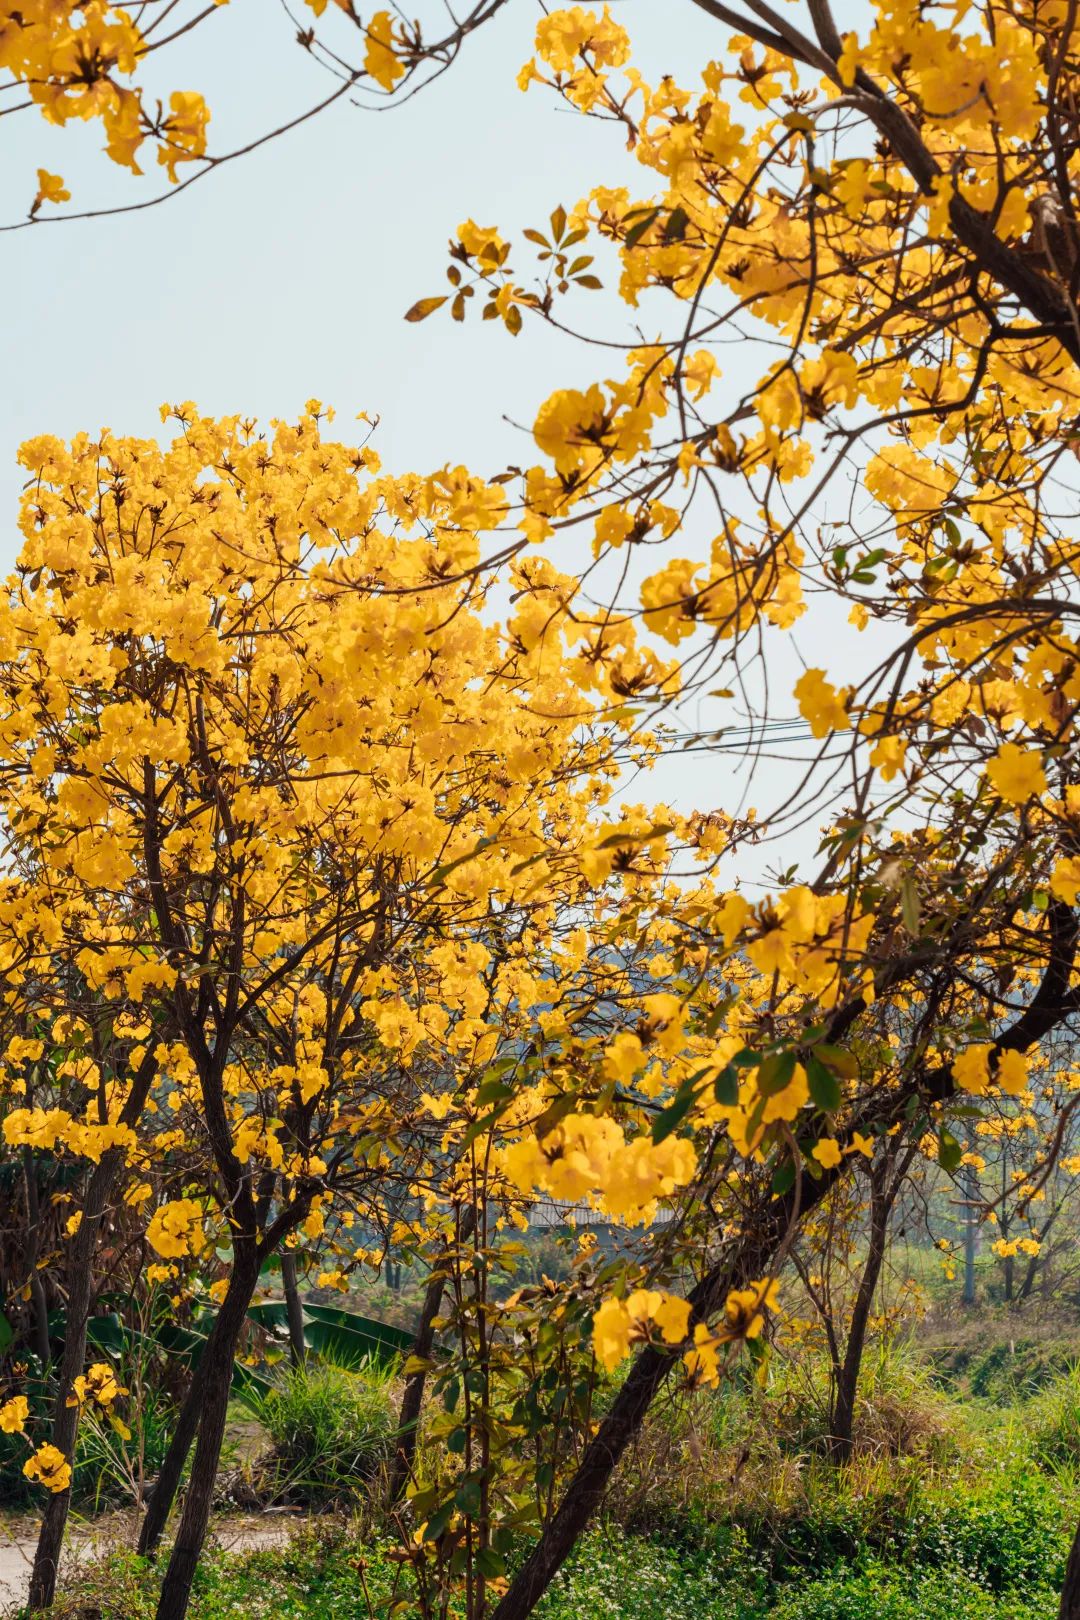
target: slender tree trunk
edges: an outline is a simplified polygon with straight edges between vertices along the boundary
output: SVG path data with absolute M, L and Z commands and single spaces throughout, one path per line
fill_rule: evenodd
M 426 1384 L 427 1370 L 422 1367 L 407 1377 L 400 1408 L 396 1450 L 387 1491 L 387 1504 L 391 1509 L 402 1499 L 411 1473 L 417 1444 L 419 1421 Z M 412 1355 L 426 1361 L 431 1355 L 434 1339 L 434 1323 L 441 1307 L 446 1281 L 445 1272 L 437 1264 L 426 1289 Z M 470 1207 L 461 1218 L 457 1242 L 464 1242 L 471 1238 L 475 1225 L 475 1209 Z
M 1078 1527 L 1072 1543 L 1065 1574 L 1057 1620 L 1080 1620 L 1080 1527 Z
M 301 1368 L 305 1364 L 306 1354 L 303 1309 L 298 1283 L 295 1253 L 290 1250 L 283 1250 L 281 1258 L 281 1268 L 289 1337 L 291 1362 L 294 1368 Z
M 977 1234 L 976 1215 L 976 1183 L 974 1170 L 969 1166 L 963 1182 L 965 1193 L 965 1224 L 963 1304 L 969 1306 L 975 1303 L 975 1261 Z
M 23 1168 L 27 1209 L 27 1232 L 26 1263 L 29 1281 L 31 1309 L 31 1341 L 44 1371 L 51 1359 L 51 1352 L 46 1295 L 38 1266 L 41 1246 L 40 1202 L 37 1178 L 37 1168 L 33 1150 L 28 1146 L 23 1149 Z
M 163 1535 L 180 1483 L 187 1458 L 198 1427 L 202 1406 L 206 1364 L 205 1352 L 194 1370 L 172 1433 L 168 1447 L 148 1502 L 141 1526 L 137 1549 L 140 1556 L 153 1557 Z
M 225 1426 L 235 1356 L 247 1311 L 258 1281 L 260 1253 L 252 1240 L 238 1248 L 230 1285 L 200 1361 L 203 1374 L 197 1440 L 181 1522 L 163 1583 L 156 1615 L 158 1620 L 185 1620 L 192 1584 L 208 1525 Z
M 491 1620 L 527 1620 L 600 1504 L 615 1467 L 639 1429 L 655 1396 L 678 1361 L 677 1354 L 647 1346 L 638 1356 L 616 1398 L 589 1443 L 553 1517 L 547 1522 L 540 1538 L 491 1616 Z M 768 1274 L 785 1239 L 796 1220 L 818 1205 L 839 1178 L 835 1170 L 779 1198 L 768 1197 L 760 1209 L 753 1234 L 726 1248 L 718 1261 L 690 1292 L 690 1328 L 713 1317 L 732 1288 Z
M 1050 1215 L 1037 1235 L 1040 1246 L 1040 1252 L 1030 1256 L 1023 1281 L 1017 1296 L 1018 1302 L 1022 1302 L 1028 1299 L 1032 1292 L 1037 1272 L 1047 1258 L 1042 1252 L 1041 1246 L 1046 1240 L 1061 1211 L 1060 1205 Z
M 52 1442 L 72 1464 L 79 1417 L 78 1407 L 66 1404 L 84 1364 L 88 1320 L 94 1297 L 93 1264 L 99 1226 L 125 1157 L 121 1148 L 110 1148 L 105 1152 L 91 1174 L 83 1202 L 82 1221 L 72 1243 L 64 1351 L 59 1368 L 55 1400 Z M 44 1510 L 31 1578 L 28 1606 L 32 1611 L 49 1607 L 53 1600 L 71 1494 L 69 1490 L 52 1495 Z M 156 1072 L 155 1058 L 150 1050 L 136 1072 L 119 1118 L 121 1124 L 132 1126 L 142 1111 Z
M 64 1349 L 60 1362 L 50 1442 L 72 1463 L 79 1418 L 79 1407 L 66 1404 L 84 1367 L 88 1321 L 93 1299 L 93 1261 L 99 1225 L 123 1158 L 119 1150 L 109 1149 L 91 1173 L 83 1205 L 82 1220 L 71 1249 Z M 44 1509 L 31 1577 L 28 1602 L 31 1612 L 51 1607 L 55 1594 L 56 1580 L 71 1498 L 71 1488 L 51 1495 Z
M 142 1522 L 138 1544 L 139 1555 L 152 1557 L 156 1553 L 178 1491 L 187 1459 L 210 1397 L 209 1383 L 216 1378 L 223 1385 L 227 1407 L 236 1349 L 258 1277 L 257 1262 L 254 1277 L 249 1283 L 246 1271 L 234 1270 L 228 1289 L 189 1384 L 161 1469 Z
M 855 1302 L 844 1355 L 836 1387 L 831 1425 L 832 1448 L 835 1459 L 842 1462 L 850 1458 L 853 1442 L 853 1419 L 862 1360 L 872 1306 L 885 1254 L 890 1203 L 883 1188 L 872 1193 L 870 1234 L 868 1252 Z

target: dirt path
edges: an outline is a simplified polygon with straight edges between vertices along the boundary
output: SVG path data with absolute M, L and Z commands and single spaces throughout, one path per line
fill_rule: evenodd
M 25 1599 L 36 1541 L 37 1526 L 33 1518 L 0 1519 L 0 1614 L 14 1612 Z M 76 1524 L 69 1536 L 62 1563 L 62 1570 L 99 1557 L 117 1547 L 134 1545 L 137 1529 L 130 1514 L 113 1514 L 94 1521 Z M 212 1524 L 211 1533 L 217 1542 L 230 1550 L 240 1551 L 278 1544 L 286 1539 L 299 1521 L 298 1515 L 230 1516 L 219 1519 Z

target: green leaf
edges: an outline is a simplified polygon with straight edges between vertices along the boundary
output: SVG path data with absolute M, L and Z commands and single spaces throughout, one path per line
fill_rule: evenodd
M 795 1178 L 795 1164 L 789 1159 L 779 1166 L 772 1178 L 771 1188 L 774 1195 L 778 1197 L 784 1196 L 794 1184 Z
M 681 206 L 677 206 L 671 213 L 664 230 L 663 239 L 665 243 L 669 243 L 683 240 L 685 236 L 689 218 L 686 212 Z
M 816 1055 L 837 1074 L 846 1079 L 858 1078 L 859 1071 L 857 1061 L 852 1054 L 837 1046 L 820 1042 L 815 1049 Z
M 478 1089 L 476 1095 L 476 1101 L 478 1105 L 482 1106 L 507 1100 L 515 1095 L 515 1088 L 509 1085 L 504 1081 L 496 1078 L 484 1081 Z
M 450 1501 L 442 1506 L 426 1523 L 423 1532 L 423 1541 L 428 1542 L 436 1540 L 446 1531 L 454 1511 L 454 1502 Z
M 654 1119 L 652 1125 L 652 1141 L 658 1145 L 674 1132 L 685 1118 L 694 1102 L 697 1089 L 696 1081 L 692 1078 L 683 1083 L 673 1099 Z
M 341 1366 L 355 1366 L 370 1360 L 384 1366 L 394 1365 L 398 1357 L 410 1354 L 414 1341 L 413 1335 L 375 1319 L 344 1309 L 305 1303 L 305 1336 L 310 1347 L 315 1352 Z
M 824 1111 L 833 1111 L 840 1106 L 842 1099 L 841 1087 L 836 1077 L 816 1055 L 810 1055 L 807 1064 L 807 1073 L 808 1085 L 811 1097 L 816 1106 Z
M 918 892 L 914 877 L 909 874 L 902 880 L 900 892 L 902 917 L 906 928 L 911 935 L 917 937 L 919 932 L 921 917 L 921 910 Z
M 947 1173 L 952 1173 L 959 1167 L 963 1152 L 961 1145 L 947 1128 L 942 1127 L 938 1136 L 938 1162 Z
M 718 1075 L 714 1084 L 714 1095 L 716 1102 L 724 1106 L 733 1107 L 737 1106 L 739 1097 L 738 1076 L 735 1066 L 730 1062 Z
M 770 1056 L 763 1060 L 758 1069 L 757 1081 L 760 1093 L 765 1097 L 774 1096 L 785 1090 L 790 1083 L 794 1073 L 796 1062 L 794 1052 L 784 1052 Z

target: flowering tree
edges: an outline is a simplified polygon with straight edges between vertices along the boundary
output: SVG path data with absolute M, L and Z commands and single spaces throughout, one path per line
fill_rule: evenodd
M 417 299 L 409 319 L 482 310 L 515 337 L 537 321 L 595 336 L 587 295 L 607 276 L 649 331 L 614 345 L 613 375 L 553 393 L 534 419 L 535 463 L 495 486 L 450 474 L 442 488 L 453 519 L 433 574 L 469 597 L 480 559 L 459 533 L 500 525 L 498 559 L 523 595 L 489 672 L 529 668 L 632 726 L 635 706 L 697 691 L 742 707 L 753 740 L 769 720 L 769 678 L 794 635 L 828 640 L 846 618 L 858 643 L 845 669 L 820 651 L 789 685 L 816 751 L 762 815 L 622 816 L 582 839 L 568 864 L 591 886 L 619 888 L 622 932 L 635 907 L 667 959 L 638 1023 L 554 1027 L 526 1073 L 450 1123 L 461 1154 L 489 1141 L 475 1226 L 489 1197 L 571 1196 L 627 1219 L 665 1198 L 677 1217 L 619 1278 L 582 1288 L 590 1312 L 566 1323 L 607 1367 L 638 1351 L 615 1402 L 542 1503 L 540 1540 L 493 1610 L 498 1620 L 528 1615 L 574 1543 L 656 1392 L 677 1367 L 692 1384 L 717 1380 L 738 1344 L 760 1336 L 796 1226 L 882 1137 L 905 1123 L 950 1169 L 963 1157 L 949 1110 L 1025 1111 L 1046 1043 L 1080 1007 L 1075 977 L 1080 869 L 1074 511 L 1080 345 L 1075 177 L 1077 25 L 1072 6 L 988 1 L 949 9 L 878 0 L 859 30 L 844 32 L 826 0 L 799 8 L 688 0 L 717 22 L 716 51 L 689 88 L 633 63 L 628 35 L 606 9 L 544 12 L 520 84 L 612 124 L 641 167 L 641 187 L 601 184 L 512 243 L 496 226 L 460 225 L 452 243 L 446 290 Z M 503 1456 L 482 1448 L 496 1416 L 490 1404 L 463 1434 L 468 1470 L 413 1501 L 475 1616 L 490 1602 L 490 1489 Z M 392 95 L 425 56 L 410 25 L 315 0 L 307 45 L 347 81 L 366 70 Z M 823 835 L 818 854 L 753 902 L 737 880 L 756 840 L 816 820 Z M 488 893 L 505 834 L 499 822 L 448 852 L 458 881 Z M 491 1308 L 481 1289 L 458 1303 L 464 1354 L 492 1367 Z M 1037 1182 L 1061 1137 L 1032 1133 L 1029 1175 Z M 667 896 L 662 875 L 676 848 L 693 859 L 688 877 Z M 512 754 L 527 782 L 552 766 L 530 743 Z M 162 933 L 148 971 L 168 975 L 178 943 Z M 724 380 L 723 346 L 733 340 L 751 380 Z M 538 881 L 550 874 L 539 844 L 518 852 Z M 429 578 L 411 573 L 403 600 L 432 600 Z M 423 522 L 430 512 L 395 494 L 396 512 Z M 421 611 L 401 628 L 406 643 L 431 627 Z M 484 746 L 464 730 L 462 759 Z M 471 30 L 498 8 L 472 11 Z
M 31 1601 L 49 1602 L 66 1514 L 96 1247 L 105 1217 L 120 1203 L 145 1217 L 153 1280 L 172 1281 L 213 1242 L 232 1254 L 214 1328 L 185 1408 L 155 1507 L 158 1531 L 196 1427 L 198 1440 L 185 1510 L 162 1599 L 161 1614 L 182 1613 L 206 1523 L 237 1339 L 265 1260 L 301 1225 L 316 1243 L 328 1220 L 376 1219 L 397 1186 L 429 1183 L 444 1161 L 440 1107 L 424 1103 L 433 1065 L 447 1084 L 476 1085 L 540 992 L 533 974 L 587 885 L 571 865 L 595 805 L 608 795 L 616 731 L 589 723 L 589 700 L 557 654 L 562 632 L 540 633 L 553 578 L 523 574 L 512 628 L 484 623 L 480 538 L 504 513 L 502 492 L 450 469 L 429 480 L 380 478 L 374 453 L 325 440 L 315 405 L 300 423 L 262 437 L 250 423 L 207 421 L 182 407 L 180 434 L 166 450 L 141 440 L 37 440 L 25 447 L 24 549 L 3 616 L 4 969 L 11 1034 L 6 1051 L 4 1140 L 92 1167 L 70 1234 L 68 1321 L 52 1438 L 32 1466 L 50 1490 Z

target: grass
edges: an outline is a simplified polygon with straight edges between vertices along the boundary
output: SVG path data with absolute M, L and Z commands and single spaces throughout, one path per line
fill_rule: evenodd
M 916 1536 L 903 1554 L 889 1561 L 864 1556 L 849 1563 L 828 1554 L 825 1564 L 779 1580 L 774 1565 L 739 1531 L 694 1546 L 676 1545 L 602 1526 L 591 1531 L 536 1611 L 539 1620 L 924 1620 L 929 1612 L 947 1613 L 950 1620 L 1053 1620 L 1058 1605 L 1054 1587 L 1067 1544 L 1057 1519 L 1049 1526 L 1041 1517 L 1043 1502 L 1022 1492 L 1012 1500 L 1005 1536 L 1014 1551 L 1003 1560 L 991 1551 L 991 1536 L 1001 1532 L 1000 1512 L 989 1511 L 985 1537 L 972 1531 L 979 1509 L 951 1536 L 936 1533 Z M 199 1569 L 191 1615 L 196 1620 L 386 1620 L 392 1596 L 408 1596 L 397 1566 L 380 1546 L 328 1520 L 324 1528 L 305 1531 L 281 1548 L 232 1555 L 213 1549 Z M 53 1611 L 56 1620 L 153 1620 L 157 1578 L 144 1562 L 129 1554 L 117 1554 L 84 1574 Z M 1046 1560 L 1042 1571 L 1034 1569 L 1037 1553 Z
M 387 1458 L 396 1422 L 388 1375 L 367 1368 L 358 1373 L 334 1367 L 318 1366 L 294 1371 L 261 1402 L 257 1418 L 271 1441 L 271 1454 L 261 1466 L 263 1488 L 276 1497 L 298 1502 L 320 1504 L 355 1500 L 358 1481 L 371 1481 Z
M 1054 1620 L 1067 1550 L 1080 1512 L 1080 1373 L 1070 1367 L 1051 1382 L 1033 1380 L 1011 1405 L 948 1396 L 927 1364 L 896 1343 L 868 1360 L 851 1464 L 840 1470 L 826 1457 L 823 1391 L 815 1369 L 774 1360 L 765 1388 L 748 1378 L 713 1395 L 671 1399 L 651 1413 L 634 1455 L 625 1460 L 609 1498 L 606 1519 L 585 1537 L 536 1612 L 539 1620 L 924 1620 L 928 1613 L 948 1614 L 948 1620 Z M 281 1547 L 242 1554 L 211 1550 L 199 1571 L 190 1620 L 388 1620 L 395 1596 L 411 1620 L 420 1613 L 390 1541 L 330 1514 Z M 378 1466 L 393 1424 L 385 1384 L 360 1376 L 315 1372 L 289 1378 L 262 1420 L 273 1442 L 273 1462 L 315 1502 L 359 1497 Z M 55 1612 L 57 1620 L 152 1620 L 158 1577 L 131 1555 L 121 1554 L 82 1573 Z

